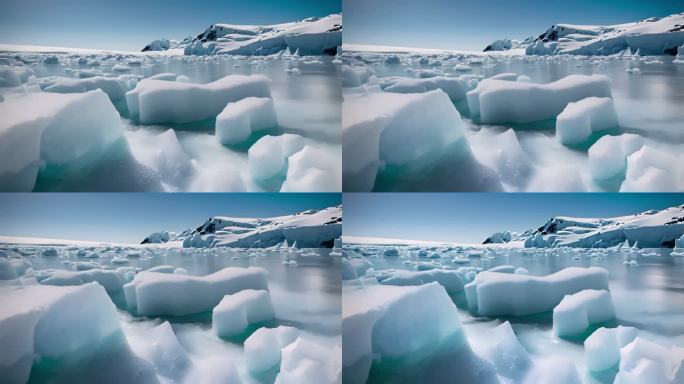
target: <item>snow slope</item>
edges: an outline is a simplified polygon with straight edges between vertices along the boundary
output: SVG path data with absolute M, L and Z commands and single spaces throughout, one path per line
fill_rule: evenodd
M 641 55 L 677 55 L 678 47 L 684 44 L 684 13 L 680 13 L 661 18 L 654 17 L 644 20 L 635 22 L 605 26 L 593 25 L 556 24 L 532 40 L 527 40 L 519 45 L 512 44 L 510 40 L 499 40 L 487 46 L 484 51 L 505 50 L 524 46 L 526 55 L 544 55 L 565 54 L 588 55 L 611 55 L 623 52 L 633 54 L 637 52 Z
M 194 38 L 181 41 L 162 39 L 156 40 L 146 45 L 143 51 L 161 51 L 177 49 L 183 49 L 186 55 L 204 55 L 223 54 L 246 55 L 268 55 L 284 52 L 297 53 L 301 55 L 335 55 L 342 42 L 342 14 L 332 14 L 325 17 L 312 17 L 300 21 L 271 25 L 251 25 L 213 24 Z
M 644 248 L 673 248 L 677 239 L 684 234 L 684 204 L 659 211 L 653 210 L 633 215 L 609 218 L 579 218 L 560 216 L 552 218 L 543 225 L 536 229 L 527 231 L 513 238 L 511 242 L 519 242 L 528 248 L 553 247 L 605 248 L 624 244 Z M 495 235 L 485 240 L 485 244 L 494 242 Z
M 197 247 L 220 247 L 260 248 L 275 246 L 284 242 L 291 246 L 295 245 L 302 248 L 333 247 L 334 240 L 341 236 L 342 228 L 342 210 L 341 205 L 320 210 L 310 210 L 292 215 L 268 218 L 241 218 L 218 216 L 211 217 L 201 225 L 193 230 L 189 230 L 169 238 L 169 242 L 176 242 L 186 248 Z M 142 240 L 143 244 L 150 243 L 157 239 L 159 233 L 155 233 Z

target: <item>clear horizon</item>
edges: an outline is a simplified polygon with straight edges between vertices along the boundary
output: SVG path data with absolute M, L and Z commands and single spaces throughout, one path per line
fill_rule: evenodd
M 264 25 L 295 21 L 314 16 L 323 16 L 341 12 L 341 0 L 293 0 L 285 2 L 274 0 L 259 0 L 247 2 L 235 0 L 210 0 L 202 2 L 202 7 L 196 3 L 179 0 L 123 0 L 115 2 L 103 0 L 3 0 L 0 6 L 0 43 L 9 44 L 64 47 L 73 48 L 133 51 L 139 51 L 152 41 L 160 38 L 181 39 L 199 34 L 212 24 L 223 23 Z
M 334 193 L 282 194 L 274 193 L 106 193 L 15 193 L 0 195 L 0 236 L 30 237 L 80 241 L 92 241 L 110 243 L 137 244 L 151 233 L 161 231 L 180 231 L 198 226 L 212 216 L 253 217 L 270 217 L 297 213 L 310 209 L 320 209 L 341 204 L 341 195 Z
M 344 43 L 453 50 L 481 51 L 493 41 L 506 38 L 520 40 L 543 33 L 552 25 L 558 23 L 607 25 L 638 21 L 651 17 L 663 17 L 684 11 L 684 4 L 678 0 L 659 0 L 647 2 L 636 0 L 618 1 L 614 0 L 602 1 L 582 0 L 549 5 L 547 1 L 537 0 L 514 1 L 504 0 L 471 1 L 459 0 L 429 0 L 418 2 L 411 0 L 344 0 Z
M 560 216 L 583 217 L 610 217 L 640 213 L 652 209 L 661 209 L 684 204 L 684 195 L 675 193 L 652 193 L 647 194 L 633 193 L 520 193 L 516 194 L 496 193 L 357 193 L 343 195 L 344 222 L 343 236 L 375 237 L 391 239 L 456 243 L 480 243 L 495 232 L 508 231 L 520 232 L 543 225 L 551 217 Z

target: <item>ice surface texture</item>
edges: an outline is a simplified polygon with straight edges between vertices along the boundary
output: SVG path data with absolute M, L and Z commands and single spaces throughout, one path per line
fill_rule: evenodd
M 563 111 L 557 116 L 556 125 L 556 133 L 562 143 L 567 145 L 578 144 L 586 141 L 593 133 L 618 127 L 618 120 L 613 101 L 611 98 L 589 97 L 567 105 Z
M 225 268 L 212 274 L 200 277 L 194 276 L 153 272 L 142 272 L 136 275 L 133 281 L 124 286 L 124 293 L 128 307 L 139 315 L 166 315 L 179 316 L 203 312 L 212 310 L 226 296 L 246 289 L 263 290 L 268 290 L 267 274 L 264 269 L 257 267 L 247 268 Z
M 275 128 L 277 125 L 276 114 L 272 99 L 268 98 L 247 97 L 236 102 L 228 103 L 220 114 L 216 117 L 216 137 L 222 144 L 229 145 L 234 145 L 244 142 L 252 133 L 270 128 Z

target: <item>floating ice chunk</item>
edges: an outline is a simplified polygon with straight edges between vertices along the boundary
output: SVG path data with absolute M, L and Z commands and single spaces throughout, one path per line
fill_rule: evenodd
M 277 126 L 276 114 L 272 98 L 265 98 L 249 97 L 232 103 L 228 103 L 221 113 L 216 117 L 216 137 L 223 145 L 233 145 L 241 143 L 248 139 L 252 133 L 275 127 Z
M 638 150 L 643 146 L 643 138 L 635 134 L 624 134 L 619 136 L 605 136 L 599 139 L 595 144 L 590 147 L 588 152 L 590 171 L 593 179 L 598 181 L 608 179 L 617 175 L 625 170 L 627 157 Z
M 219 337 L 230 337 L 242 333 L 252 324 L 272 320 L 275 316 L 270 294 L 267 290 L 259 290 L 247 289 L 236 293 L 224 296 L 218 305 L 212 309 L 212 329 Z
M 360 78 L 356 71 L 352 67 L 347 65 L 343 65 L 341 69 L 341 85 L 344 87 L 359 87 L 362 83 Z
M 0 115 L 4 117 L 0 121 L 0 178 L 3 190 L 15 190 L 30 191 L 34 186 L 39 166 L 43 164 L 60 168 L 66 173 L 73 169 L 81 170 L 96 163 L 111 146 L 123 139 L 123 130 L 118 113 L 105 93 L 99 90 L 78 94 L 68 94 L 34 93 L 0 103 Z
M 462 336 L 462 331 L 457 310 L 443 287 L 435 282 L 423 285 L 406 287 L 375 285 L 360 287 L 344 287 L 342 296 L 343 372 L 346 381 L 353 383 L 364 383 L 368 376 L 373 357 L 388 358 L 407 357 L 420 350 L 437 349 L 442 341 L 454 336 Z
M 584 268 L 576 267 L 569 267 L 555 273 L 541 277 L 529 275 L 493 272 L 487 271 L 477 274 L 475 280 L 465 286 L 466 296 L 470 309 L 482 316 L 522 316 L 550 311 L 560 303 L 564 296 L 588 289 L 608 290 L 608 272 L 604 269 L 597 267 Z
M 282 326 L 274 328 L 260 328 L 247 338 L 244 344 L 245 365 L 250 372 L 257 373 L 267 371 L 279 365 L 281 361 L 281 350 L 288 345 L 295 341 L 299 335 L 299 331 L 295 327 Z
M 59 64 L 59 60 L 57 56 L 51 55 L 53 56 L 48 56 L 44 58 L 43 63 L 45 64 L 49 64 L 53 65 L 55 64 Z
M 379 279 L 381 284 L 385 285 L 406 286 L 412 286 L 421 285 L 432 282 L 436 282 L 443 286 L 448 293 L 453 293 L 462 292 L 466 278 L 464 272 L 457 270 L 429 269 L 431 270 L 419 271 L 395 270 L 391 270 L 385 276 L 385 278 Z
M 299 336 L 294 342 L 282 349 L 282 359 L 280 367 L 280 371 L 275 381 L 276 384 L 307 384 L 330 383 L 341 383 L 342 376 L 341 367 L 341 355 L 339 347 L 329 348 Z
M 225 108 L 226 104 L 240 100 L 247 97 L 270 97 L 270 79 L 262 75 L 229 75 L 211 83 L 201 84 L 144 79 L 138 83 L 135 89 L 126 93 L 127 104 L 130 115 L 144 124 L 177 123 L 185 123 L 214 118 Z
M 267 180 L 285 173 L 287 158 L 304 147 L 304 141 L 301 136 L 294 134 L 283 134 L 285 135 L 275 136 L 268 135 L 261 138 L 248 150 L 248 165 L 250 174 L 254 180 Z
M 487 79 L 494 80 L 516 81 L 517 81 L 518 75 L 515 73 L 505 72 L 507 73 L 502 73 L 494 75 Z
M 11 67 L 8 65 L 0 65 L 0 87 L 15 87 L 21 85 L 22 82 L 15 72 L 13 67 Z
M 149 145 L 151 141 L 139 141 L 131 140 L 131 148 L 137 160 L 148 167 L 158 172 L 162 181 L 168 185 L 181 188 L 187 185 L 194 172 L 195 168 L 192 160 L 182 147 L 174 130 L 170 129 L 158 135 L 151 136 L 150 140 L 153 140 L 154 146 Z
M 164 72 L 163 73 L 159 73 L 151 76 L 146 79 L 153 80 L 176 81 L 178 76 L 174 73 Z
M 490 124 L 501 123 L 515 123 L 522 124 L 549 119 L 557 116 L 565 108 L 568 103 L 590 97 L 611 97 L 610 79 L 603 75 L 570 75 L 551 83 L 541 84 L 492 79 L 486 79 L 480 82 L 477 88 L 467 93 L 468 105 L 472 116 L 480 116 L 481 122 Z
M 124 282 L 122 276 L 116 271 L 112 270 L 90 269 L 91 270 L 73 271 L 65 271 L 61 270 L 57 271 L 49 277 L 40 282 L 42 285 L 67 286 L 83 285 L 92 282 L 96 282 L 104 287 L 108 293 L 115 293 L 121 291 Z
M 374 93 L 366 95 L 348 95 L 342 105 L 344 119 L 342 123 L 343 151 L 343 178 L 345 185 L 345 190 L 368 191 L 373 188 L 377 172 L 381 165 L 403 166 L 431 157 L 439 157 L 446 148 L 457 141 L 463 139 L 464 129 L 460 114 L 453 105 L 447 94 L 440 90 L 414 94 Z
M 632 342 L 620 349 L 620 358 L 619 371 L 615 379 L 615 384 L 658 383 L 672 384 L 684 382 L 684 348 L 674 347 L 668 348 L 656 343 L 637 336 Z
M 306 144 L 303 149 L 289 156 L 288 161 L 288 166 L 286 179 L 281 188 L 281 192 L 338 192 L 342 190 L 342 167 L 340 157 L 318 148 Z
M 247 289 L 263 290 L 268 289 L 265 269 L 255 267 L 247 268 L 225 268 L 209 275 L 201 277 L 167 273 L 162 273 L 145 271 L 136 275 L 133 281 L 123 286 L 127 304 L 131 310 L 135 310 L 140 315 L 170 315 L 179 316 L 207 311 L 215 307 L 225 295 L 234 293 Z
M 450 99 L 455 101 L 465 98 L 468 89 L 460 79 L 440 76 L 421 79 L 400 78 L 396 81 L 391 86 L 384 88 L 384 92 L 401 93 L 422 93 L 433 90 L 440 89 L 446 93 Z
M 590 325 L 598 324 L 608 322 L 615 319 L 615 312 L 611 298 L 610 292 L 606 290 L 596 290 L 588 289 L 570 295 L 566 295 L 561 301 L 553 310 L 553 327 L 556 335 L 562 337 L 568 337 L 580 335 L 588 329 Z
M 590 372 L 600 372 L 605 371 L 617 365 L 620 360 L 620 349 L 634 340 L 637 336 L 637 329 L 632 327 L 619 326 L 616 328 L 599 328 L 590 336 L 584 341 L 584 348 L 587 367 Z
M 34 360 L 59 361 L 61 365 L 60 369 L 63 373 L 70 365 L 83 364 L 83 360 L 98 353 L 103 348 L 114 349 L 125 346 L 125 339 L 120 329 L 116 308 L 100 285 L 93 283 L 75 287 L 49 287 L 37 285 L 18 287 L 0 287 L 0 344 L 2 348 L 0 355 L 0 372 L 4 382 L 15 383 L 24 383 L 28 381 Z M 120 367 L 128 370 L 132 367 Z
M 100 89 L 106 93 L 112 101 L 115 101 L 123 99 L 125 95 L 125 90 L 118 78 L 97 76 L 79 79 L 65 78 L 59 78 L 51 85 L 43 89 L 44 92 L 65 93 L 81 93 L 98 89 Z
M 676 165 L 681 164 L 681 159 L 674 155 L 664 151 L 656 149 L 648 145 L 644 145 L 641 149 L 630 155 L 627 159 L 627 170 L 625 178 L 620 190 L 622 192 L 631 192 L 635 191 L 646 192 L 656 192 L 679 191 L 684 187 L 684 168 Z
M 350 280 L 365 275 L 366 271 L 374 266 L 366 259 L 361 258 L 347 259 L 349 258 L 343 258 L 343 280 Z
M 679 238 L 675 240 L 675 243 L 674 248 L 684 248 L 684 233 L 683 235 L 679 237 Z
M 578 101 L 569 103 L 557 117 L 556 124 L 556 133 L 562 143 L 566 145 L 578 144 L 584 142 L 595 132 L 617 127 L 618 123 L 616 110 L 612 98 L 606 97 L 590 97 Z
M 517 81 L 520 82 L 524 82 L 528 83 L 532 81 L 531 80 L 529 76 L 523 75 L 521 75 L 517 77 Z

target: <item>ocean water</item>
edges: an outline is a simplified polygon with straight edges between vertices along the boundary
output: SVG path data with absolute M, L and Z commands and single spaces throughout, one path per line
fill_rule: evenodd
M 512 249 L 484 250 L 480 248 L 462 249 L 443 253 L 442 259 L 420 258 L 416 256 L 417 252 L 400 247 L 400 257 L 382 257 L 384 247 L 360 246 L 351 248 L 346 251 L 358 257 L 364 257 L 372 263 L 375 270 L 396 269 L 413 270 L 411 263 L 420 262 L 437 262 L 447 269 L 456 269 L 462 266 L 486 269 L 501 265 L 511 265 L 527 269 L 531 275 L 547 275 L 568 267 L 601 267 L 609 271 L 609 286 L 618 321 L 607 325 L 611 327 L 619 325 L 637 327 L 646 338 L 667 345 L 684 346 L 684 257 L 671 255 L 672 249 L 611 250 L 593 249 Z M 556 337 L 553 332 L 551 312 L 522 318 L 493 318 L 474 316 L 468 311 L 464 292 L 451 296 L 453 302 L 457 305 L 460 319 L 466 336 L 473 350 L 477 352 L 479 346 L 490 341 L 485 337 L 490 330 L 505 321 L 510 322 L 519 341 L 532 356 L 538 358 L 559 355 L 573 359 L 585 383 L 611 383 L 616 371 L 611 372 L 599 379 L 586 374 L 583 343 L 588 334 L 576 339 L 569 340 Z M 395 372 L 407 375 L 433 370 L 423 362 L 417 365 L 404 367 L 405 371 L 394 367 Z M 455 256 L 467 258 L 467 263 L 457 263 L 451 262 Z M 388 380 L 387 376 L 379 374 L 374 383 Z M 624 263 L 632 260 L 637 261 L 636 267 Z M 375 374 L 383 371 L 381 366 L 376 368 Z M 394 377 L 395 382 L 402 382 L 400 378 Z
M 6 246 L 26 258 L 39 275 L 49 269 L 73 270 L 69 262 L 96 262 L 106 269 L 122 267 L 133 267 L 145 269 L 160 265 L 171 265 L 184 268 L 192 275 L 206 275 L 227 267 L 242 267 L 257 266 L 267 269 L 269 286 L 277 320 L 257 325 L 272 327 L 283 325 L 298 327 L 307 338 L 330 348 L 341 342 L 341 258 L 330 254 L 330 249 L 319 249 L 273 252 L 256 249 L 232 249 L 228 248 L 194 249 L 103 247 L 31 246 Z M 259 327 L 253 326 L 244 334 L 228 340 L 218 338 L 211 330 L 211 312 L 181 317 L 147 317 L 137 316 L 126 310 L 123 294 L 114 294 L 111 298 L 117 306 L 121 325 L 128 342 L 135 352 L 137 346 L 147 345 L 154 342 L 147 333 L 148 329 L 165 321 L 169 321 L 180 343 L 193 361 L 220 358 L 235 364 L 246 383 L 272 383 L 278 370 L 266 372 L 258 377 L 252 376 L 245 371 L 242 344 L 248 335 Z M 88 255 L 96 253 L 100 258 L 79 258 L 76 254 L 80 248 L 86 250 Z M 140 256 L 127 258 L 128 263 L 122 264 L 111 263 L 114 257 L 125 257 L 132 254 Z M 58 256 L 44 256 L 40 253 L 47 248 L 56 248 Z M 296 266 L 282 263 L 291 260 L 297 262 Z

